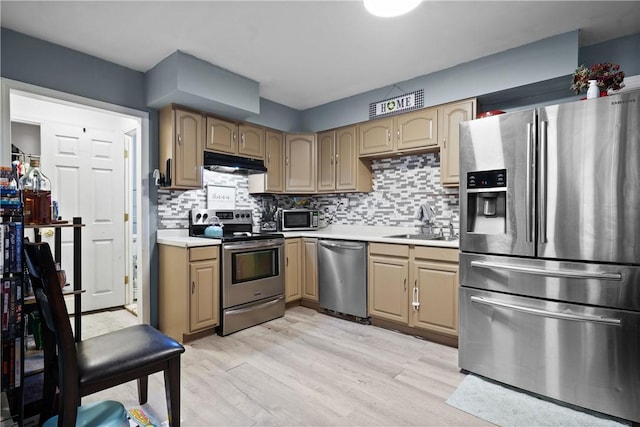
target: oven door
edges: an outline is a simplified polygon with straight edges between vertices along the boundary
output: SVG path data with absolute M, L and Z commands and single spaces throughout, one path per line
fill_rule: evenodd
M 222 247 L 222 309 L 227 308 L 279 295 L 284 293 L 284 239 L 260 240 L 224 243 Z

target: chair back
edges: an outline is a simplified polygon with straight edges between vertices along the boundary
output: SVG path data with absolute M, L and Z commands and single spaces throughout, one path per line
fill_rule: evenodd
M 47 242 L 33 243 L 24 242 L 24 249 L 25 259 L 39 311 L 47 330 L 42 332 L 45 339 L 45 354 L 48 350 L 47 339 L 54 338 L 57 349 L 49 349 L 49 351 L 57 351 L 58 384 L 61 394 L 62 411 L 70 410 L 74 413 L 80 401 L 76 346 L 70 320 L 59 281 L 54 260 L 49 246 Z

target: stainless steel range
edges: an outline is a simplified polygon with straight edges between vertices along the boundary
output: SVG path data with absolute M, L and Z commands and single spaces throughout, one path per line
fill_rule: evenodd
M 274 233 L 253 233 L 252 210 L 191 210 L 190 215 L 189 236 L 200 237 L 209 237 L 210 233 L 206 232 L 207 228 L 221 222 L 223 231 L 222 237 L 214 237 L 222 240 L 220 278 L 221 288 L 221 322 L 218 332 L 222 336 L 283 316 L 285 307 L 284 260 L 284 239 L 282 234 Z
M 523 111 L 462 123 L 460 127 L 460 200 L 461 206 L 460 309 L 459 366 L 466 370 L 549 397 L 640 423 L 640 173 L 640 92 L 634 91 L 611 96 Z

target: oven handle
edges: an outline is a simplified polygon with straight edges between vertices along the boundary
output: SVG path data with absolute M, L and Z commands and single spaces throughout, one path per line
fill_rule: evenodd
M 283 244 L 283 239 L 268 239 L 270 240 L 249 241 L 230 243 L 226 243 L 222 245 L 223 249 L 228 250 L 242 250 L 251 249 L 270 248 L 279 246 Z
M 545 310 L 507 303 L 475 296 L 470 296 L 471 302 L 492 306 L 510 309 L 516 311 L 538 316 L 554 318 L 564 320 L 598 323 L 610 325 L 621 325 L 621 320 L 619 319 L 599 316 L 581 315 L 553 312 Z
M 235 309 L 229 309 L 225 310 L 226 314 L 241 314 L 247 312 L 252 311 L 256 309 L 256 306 L 268 306 L 276 304 L 280 302 L 284 298 L 283 296 L 279 296 L 279 297 L 273 300 L 265 302 L 261 302 L 256 304 L 252 304 L 251 306 Z
M 592 279 L 618 281 L 622 280 L 622 273 L 595 272 L 564 270 L 551 270 L 539 268 L 503 264 L 483 261 L 471 261 L 471 266 L 474 267 L 490 269 L 503 270 L 545 276 L 569 278 L 582 279 Z

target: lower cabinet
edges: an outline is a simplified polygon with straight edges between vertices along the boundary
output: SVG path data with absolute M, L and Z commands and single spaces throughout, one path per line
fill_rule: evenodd
M 369 277 L 368 294 L 369 315 L 406 324 L 408 323 L 408 303 L 409 259 L 409 247 L 404 245 L 369 243 L 368 273 Z
M 317 238 L 302 238 L 303 245 L 302 262 L 303 271 L 302 276 L 303 280 L 302 285 L 302 298 L 311 301 L 318 302 L 318 282 L 317 259 Z
M 219 323 L 219 246 L 211 246 L 188 248 L 166 245 L 159 245 L 159 310 L 158 317 L 160 330 L 174 339 L 184 342 L 190 340 L 190 335 L 203 332 L 216 327 Z
M 302 268 L 301 263 L 303 246 L 302 248 L 302 238 L 291 238 L 285 240 L 285 247 L 284 251 L 285 255 L 285 302 L 295 301 L 301 299 L 302 295 Z
M 458 249 L 374 243 L 369 243 L 369 315 L 373 318 L 388 320 L 413 328 L 448 336 L 457 337 L 458 331 Z
M 420 247 L 416 246 L 413 250 L 412 269 L 412 285 L 410 299 L 410 326 L 438 333 L 457 337 L 458 333 L 458 250 L 454 249 L 427 247 Z

